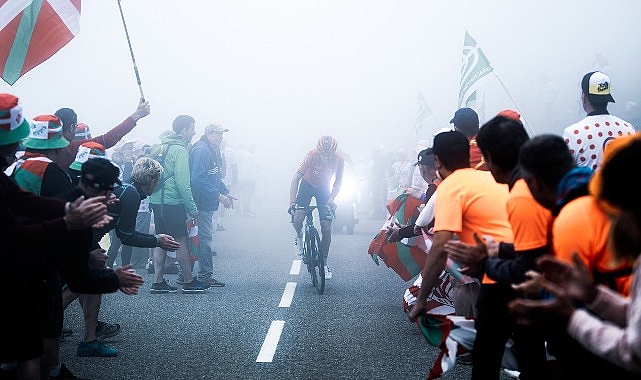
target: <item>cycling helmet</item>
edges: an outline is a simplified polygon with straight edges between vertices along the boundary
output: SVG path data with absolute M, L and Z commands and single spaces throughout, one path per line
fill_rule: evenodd
M 319 152 L 324 153 L 332 153 L 336 151 L 337 147 L 337 143 L 335 139 L 331 136 L 326 135 L 319 138 L 317 145 L 317 148 Z

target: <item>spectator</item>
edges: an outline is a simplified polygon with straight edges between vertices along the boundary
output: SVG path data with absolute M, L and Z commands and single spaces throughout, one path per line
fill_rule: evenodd
M 416 304 L 409 313 L 409 317 L 413 322 L 424 311 L 426 299 L 434 287 L 440 274 L 445 268 L 447 256 L 444 246 L 456 234 L 460 240 L 471 244 L 475 241 L 474 234 L 488 235 L 497 240 L 511 242 L 513 238 L 505 207 L 508 197 L 508 190 L 506 186 L 497 184 L 488 172 L 470 169 L 470 145 L 466 137 L 459 131 L 441 132 L 435 136 L 433 149 L 438 173 L 442 181 L 439 185 L 435 202 L 434 234 L 431 248 L 427 256 L 422 274 L 423 278 Z M 458 287 L 455 297 L 456 314 L 472 317 L 476 316 L 476 299 L 478 295 L 478 283 Z M 482 283 L 492 283 L 485 275 Z
M 192 195 L 190 180 L 189 158 L 187 147 L 195 134 L 195 121 L 190 115 L 179 115 L 174 119 L 172 127 L 173 132 L 168 134 L 163 133 L 161 140 L 163 147 L 163 179 L 161 183 L 150 197 L 150 204 L 153 211 L 156 233 L 171 235 L 181 247 L 176 250 L 176 257 L 183 275 L 182 292 L 187 293 L 200 293 L 205 292 L 208 286 L 199 282 L 192 274 L 191 260 L 187 245 L 187 219 L 194 219 L 198 217 L 198 211 Z M 164 273 L 167 250 L 156 247 L 153 254 L 154 276 L 154 282 L 151 287 L 151 294 L 176 292 L 177 288 L 168 284 L 164 277 Z
M 478 115 L 472 108 L 460 108 L 455 112 L 454 117 L 449 121 L 454 125 L 454 129 L 464 134 L 470 143 L 470 167 L 481 170 L 488 170 L 485 164 L 481 153 L 476 142 L 476 136 L 479 132 L 479 120 Z
M 641 139 L 639 134 L 619 139 L 605 149 L 602 163 L 590 182 L 590 191 L 613 219 L 609 235 L 616 259 L 623 261 L 634 261 L 634 286 L 631 299 L 602 286 L 594 283 L 589 269 L 577 255 L 573 255 L 573 262 L 569 263 L 549 256 L 539 259 L 539 265 L 544 277 L 543 288 L 555 297 L 544 300 L 532 300 L 518 299 L 511 303 L 511 311 L 528 321 L 554 318 L 570 336 L 593 354 L 615 365 L 619 371 L 613 371 L 603 375 L 609 378 L 638 379 L 641 374 L 641 343 L 639 335 L 641 328 L 641 308 L 638 304 L 641 284 L 641 266 L 638 262 L 641 248 L 641 204 L 635 188 L 629 185 L 629 168 L 641 164 Z M 593 361 L 585 361 L 576 364 L 593 370 Z M 592 372 L 587 378 L 597 378 L 600 372 Z
M 552 247 L 557 258 L 568 263 L 572 263 L 574 252 L 581 259 L 597 282 L 625 295 L 629 294 L 630 276 L 632 268 L 629 262 L 615 260 L 608 242 L 608 236 L 611 226 L 611 221 L 594 197 L 588 193 L 588 182 L 592 175 L 592 169 L 587 167 L 578 167 L 568 147 L 560 136 L 547 134 L 537 136 L 531 139 L 522 146 L 519 157 L 519 163 L 522 174 L 534 198 L 542 205 L 551 211 L 554 219 L 551 229 Z M 563 375 L 569 378 L 617 378 L 617 369 L 587 351 L 577 342 L 565 332 L 564 327 L 554 324 L 545 324 L 544 329 L 548 345 L 548 351 L 558 359 Z
M 72 184 L 77 185 L 81 174 L 81 170 L 82 164 L 91 158 L 102 157 L 103 159 L 106 155 L 105 152 L 105 148 L 101 144 L 91 141 L 83 142 L 78 149 L 75 160 L 69 165 L 68 172 L 72 182 Z
M 231 196 L 221 177 L 223 164 L 220 149 L 224 133 L 230 130 L 217 124 L 208 124 L 200 140 L 195 143 L 190 152 L 189 159 L 191 174 L 191 189 L 198 212 L 198 220 L 197 218 L 199 240 L 198 281 L 209 287 L 222 287 L 226 284 L 213 278 L 213 264 L 212 260 L 213 250 L 213 235 L 215 230 L 214 217 L 221 201 L 226 208 L 232 207 L 235 197 Z
M 78 123 L 77 120 L 77 115 L 73 109 L 67 108 L 61 108 L 54 114 L 62 121 L 63 131 L 63 135 L 68 141 L 72 141 L 61 153 L 60 161 L 59 162 L 60 166 L 65 168 L 72 163 L 76 155 L 78 147 L 88 140 L 75 140 L 75 137 Z M 136 126 L 137 121 L 150 114 L 150 107 L 149 102 L 138 103 L 137 110 L 128 117 L 120 124 L 103 135 L 88 139 L 99 143 L 107 149 L 111 148 L 118 142 Z
M 601 159 L 605 146 L 614 138 L 635 134 L 635 128 L 629 123 L 615 116 L 608 113 L 607 108 L 608 102 L 615 102 L 611 94 L 611 85 L 610 78 L 602 72 L 594 71 L 584 75 L 581 84 L 581 99 L 583 107 L 587 115 L 583 120 L 564 129 L 563 137 L 578 166 L 596 169 Z
M 74 231 L 85 229 L 92 225 L 100 226 L 108 222 L 103 198 L 96 198 L 89 200 L 78 199 L 71 203 L 49 198 L 41 198 L 29 192 L 23 191 L 3 173 L 0 173 L 0 212 L 2 224 L 0 241 L 6 242 L 2 252 L 21 253 L 0 255 L 0 279 L 1 297 L 4 307 L 12 312 L 0 312 L 0 325 L 11 327 L 11 333 L 5 334 L 0 342 L 0 363 L 3 363 L 0 372 L 8 377 L 36 379 L 40 378 L 40 358 L 43 353 L 43 337 L 39 321 L 37 295 L 35 291 L 42 282 L 40 269 L 50 267 L 50 249 L 65 242 L 70 242 L 68 253 L 76 252 L 76 236 Z M 21 106 L 15 96 L 8 94 L 0 94 L 0 168 L 5 169 L 13 159 L 20 140 L 29 134 L 29 123 L 24 119 Z M 62 364 L 59 373 L 74 376 Z M 53 259 L 56 264 L 60 256 Z M 26 266 L 32 270 L 23 271 Z M 48 368 L 44 376 L 48 377 Z

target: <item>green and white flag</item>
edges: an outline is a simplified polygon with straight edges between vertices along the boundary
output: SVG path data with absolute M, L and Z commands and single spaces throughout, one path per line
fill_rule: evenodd
M 466 30 L 463 51 L 461 75 L 460 88 L 458 100 L 459 108 L 467 106 L 469 101 L 475 99 L 477 90 L 484 84 L 484 79 L 495 70 L 490 65 L 489 61 L 474 39 L 470 35 Z

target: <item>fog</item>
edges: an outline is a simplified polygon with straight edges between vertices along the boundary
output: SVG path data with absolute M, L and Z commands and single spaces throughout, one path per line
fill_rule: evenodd
M 305 153 L 322 133 L 336 136 L 340 148 L 357 161 L 365 160 L 376 147 L 413 153 L 419 139 L 428 139 L 448 123 L 457 107 L 463 39 L 466 29 L 477 41 L 497 73 L 485 86 L 482 120 L 505 108 L 518 108 L 532 133 L 557 132 L 585 115 L 579 104 L 580 80 L 584 73 L 600 68 L 612 77 L 612 93 L 617 102 L 609 110 L 639 126 L 641 42 L 641 4 L 638 0 L 602 1 L 430 1 L 422 0 L 394 1 L 160 1 L 122 0 L 122 6 L 144 92 L 152 110 L 126 139 L 141 138 L 153 144 L 179 113 L 195 116 L 199 138 L 207 122 L 217 122 L 232 130 L 224 136 L 230 146 L 252 142 L 265 171 L 285 188 Z M 72 107 L 96 135 L 106 132 L 134 111 L 140 96 L 117 1 L 83 1 L 80 33 L 58 53 L 20 78 L 12 87 L 2 82 L 0 90 L 20 96 L 27 116 L 53 112 L 62 107 Z M 423 94 L 433 114 L 416 132 L 417 91 Z

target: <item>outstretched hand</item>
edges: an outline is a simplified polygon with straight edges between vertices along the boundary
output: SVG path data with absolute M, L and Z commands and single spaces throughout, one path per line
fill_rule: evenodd
M 144 281 L 143 277 L 135 273 L 136 272 L 132 269 L 132 265 L 126 265 L 118 268 L 114 271 L 118 277 L 119 285 L 119 289 L 124 293 L 128 295 L 134 295 L 138 293 L 139 288 L 143 285 Z

